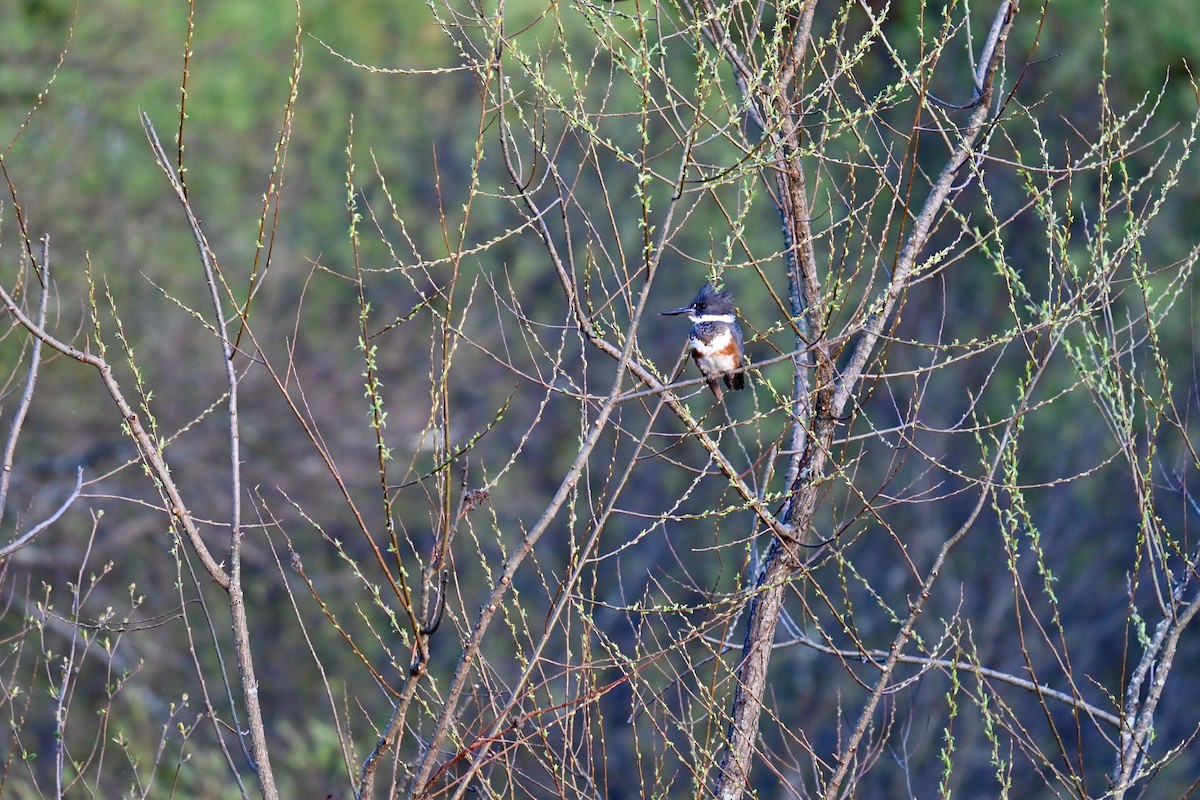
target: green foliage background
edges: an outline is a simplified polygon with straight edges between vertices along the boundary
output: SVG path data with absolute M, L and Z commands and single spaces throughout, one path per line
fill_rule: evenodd
M 205 296 L 193 241 L 143 138 L 138 112 L 148 113 L 165 142 L 174 134 L 188 6 L 135 0 L 25 0 L 0 6 L 0 144 L 20 136 L 3 158 L 35 236 L 49 230 L 63 324 L 86 318 L 86 265 L 105 277 L 150 385 L 168 389 L 154 401 L 163 431 L 173 431 L 199 415 L 222 391 L 216 344 L 163 294 L 200 308 Z M 364 207 L 388 217 L 380 184 L 364 167 L 374 158 L 414 239 L 432 252 L 443 250 L 439 207 L 454 215 L 464 199 L 477 132 L 479 99 L 471 74 L 399 75 L 368 72 L 333 54 L 373 67 L 453 67 L 457 54 L 421 2 L 306 0 L 301 11 L 304 57 L 272 276 L 258 307 L 259 335 L 280 353 L 293 346 L 312 391 L 308 400 L 344 423 L 326 432 L 352 486 L 370 491 L 373 446 L 362 400 L 354 288 L 342 278 L 352 266 L 346 207 L 347 143 L 352 121 Z M 295 5 L 277 0 L 221 0 L 199 4 L 188 94 L 187 183 L 208 235 L 228 274 L 248 275 L 288 88 L 295 31 Z M 1099 116 L 1096 81 L 1105 58 L 1113 108 L 1129 109 L 1167 83 L 1157 125 L 1165 129 L 1195 112 L 1185 64 L 1200 64 L 1200 4 L 1187 0 L 1113 5 L 1108 53 L 1102 53 L 1096 0 L 1054 0 L 1020 91 L 1050 130 L 1058 126 L 1069 143 L 1071 126 Z M 336 738 L 306 649 L 279 581 L 251 582 L 265 699 L 277 736 L 284 796 L 305 797 L 343 785 Z M 49 369 L 23 441 L 14 493 L 22 498 L 21 518 L 38 519 L 56 504 L 80 463 L 94 476 L 133 456 L 109 407 L 97 403 L 93 374 L 59 360 Z M 44 582 L 61 614 L 61 589 L 91 526 L 87 509 L 110 510 L 91 563 L 116 562 L 115 573 L 104 578 L 107 604 L 126 594 L 123 586 L 168 587 L 176 580 L 163 521 L 97 495 L 71 512 L 67 529 L 22 555 L 12 567 L 37 598 Z M 1121 613 L 1123 575 L 1091 575 L 1110 537 L 1136 528 L 1137 506 L 1103 481 L 1040 494 L 1036 511 L 1043 530 L 1070 529 L 1076 572 L 1062 576 L 1065 594 L 1087 594 L 1089 577 L 1117 586 L 1109 607 L 1092 608 L 1097 619 Z M 130 685 L 109 711 L 114 727 L 129 730 L 130 758 L 145 764 L 171 704 L 181 704 L 193 681 L 179 622 L 154 650 L 129 646 Z M 309 448 L 293 436 L 272 389 L 249 378 L 246 447 L 256 453 L 249 482 L 319 507 L 327 491 Z M 1023 457 L 1041 474 L 1065 474 L 1106 457 L 1093 421 L 1065 402 L 1035 417 Z M 380 353 L 385 385 L 395 398 L 389 429 L 414 450 L 428 411 L 425 384 L 408 376 L 426 371 L 427 339 L 410 331 Z M 577 440 L 573 420 L 550 409 L 541 458 L 517 467 L 496 526 L 515 535 L 554 490 L 565 457 L 548 443 Z M 914 291 L 900 337 L 923 338 L 922 304 L 944 290 L 963 339 L 989 328 L 998 279 L 982 274 Z M 222 514 L 224 436 L 219 421 L 205 420 L 171 446 L 182 483 Z M 493 253 L 492 276 L 512 283 L 534 319 L 558 290 L 538 247 L 516 238 Z M 1148 262 L 1171 263 L 1193 247 L 1200 210 L 1200 176 L 1193 161 L 1170 210 L 1156 222 Z M 178 773 L 159 772 L 163 797 L 223 797 L 231 787 L 201 728 L 186 742 Z M 664 307 L 683 303 L 703 278 L 714 245 L 698 234 L 683 244 L 661 286 Z M 482 430 L 514 389 L 512 376 L 481 364 L 478 380 L 455 396 L 456 406 Z M 331 603 L 354 604 L 359 590 L 334 553 L 307 549 L 304 563 Z M 631 171 L 614 164 L 608 185 L 625 249 L 640 248 Z M 317 647 L 336 691 L 370 680 L 356 660 L 331 636 Z M 383 272 L 370 285 L 381 318 L 404 313 L 417 300 L 416 286 Z M 994 544 L 955 556 L 967 592 L 1008 575 L 987 566 L 999 557 Z M 768 328 L 772 306 L 747 276 L 729 273 L 744 318 Z M 813 674 L 801 668 L 780 677 L 774 693 L 813 708 L 835 701 L 812 696 Z M 1173 316 L 1163 333 L 1179 364 L 1191 363 L 1195 333 L 1190 312 Z M 483 242 L 518 223 L 500 204 L 473 212 L 471 235 Z M 683 332 L 664 321 L 644 347 L 660 365 L 672 364 Z M 502 454 L 531 417 L 520 392 L 503 428 L 489 444 Z M 50 746 L 40 695 L 31 706 L 24 758 Z M 892 8 L 888 35 L 899 41 L 918 24 L 916 0 Z M 732 581 L 732 567 L 692 558 L 688 569 L 714 586 Z M 361 261 L 371 270 L 392 265 L 381 236 L 365 235 Z M 0 263 L 15 259 L 15 220 L 7 203 L 0 218 Z M 768 216 L 749 221 L 765 253 L 778 249 L 777 220 Z M 151 593 L 137 611 L 148 619 L 177 607 L 174 595 Z M 667 475 L 645 487 L 645 502 L 681 491 L 681 477 Z M 537 18 L 545 2 L 514 0 L 509 25 Z M 1097 620 L 1099 662 L 1123 647 Z M 9 786 L 17 798 L 45 792 L 14 771 Z M 271 573 L 272 554 L 259 542 L 247 557 L 255 568 Z M 1176 766 L 1179 786 L 1200 771 L 1194 754 Z M 924 521 L 942 529 L 957 511 L 951 502 Z M 1029 52 L 1035 31 L 1024 25 L 1010 52 Z M 1021 203 L 1020 186 L 991 188 L 1001 202 Z M 961 412 L 955 385 L 946 385 L 946 418 Z M 1169 521 L 1185 531 L 1194 525 L 1182 501 Z M 322 522 L 334 539 L 349 535 L 332 511 Z M 647 571 L 668 557 L 662 545 L 644 551 Z M 1181 675 L 1180 697 L 1197 696 L 1200 680 Z M 80 704 L 105 707 L 104 680 Z M 499 168 L 484 159 L 485 184 L 500 185 Z M 1200 652 L 1193 637 L 1179 663 L 1195 664 Z M 131 482 L 122 492 L 152 500 L 149 488 Z M 579 25 L 567 34 L 587 41 L 583 17 L 563 13 Z M 356 625 L 382 624 L 377 610 L 368 608 Z M 984 647 L 998 669 L 1018 666 Z M 428 499 L 401 495 L 417 515 Z M 963 85 L 934 88 L 962 101 Z M 542 558 L 566 563 L 565 545 Z M 457 653 L 439 652 L 439 665 L 452 666 Z M 606 536 L 638 530 L 619 521 Z M 615 120 L 610 135 L 634 137 Z M 1013 386 L 1015 373 L 994 383 Z

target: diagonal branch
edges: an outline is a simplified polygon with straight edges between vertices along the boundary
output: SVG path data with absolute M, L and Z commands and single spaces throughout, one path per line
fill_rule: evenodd
M 77 479 L 73 490 L 55 512 L 9 544 L 0 549 L 0 561 L 4 560 L 20 549 L 27 545 L 52 525 L 60 518 L 79 496 L 82 486 L 83 467 L 78 467 L 77 472 Z
M 221 587 L 228 589 L 229 575 L 213 556 L 203 539 L 194 517 L 188 509 L 161 451 L 126 398 L 108 362 L 101 356 L 75 347 L 59 339 L 25 313 L 4 287 L 0 284 L 0 303 L 26 330 L 53 350 L 97 370 L 143 460 L 169 504 L 168 508 L 175 523 L 182 527 L 187 539 L 196 552 L 210 578 Z

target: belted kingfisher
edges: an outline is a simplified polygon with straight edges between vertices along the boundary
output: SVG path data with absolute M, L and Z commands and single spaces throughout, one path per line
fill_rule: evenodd
M 664 315 L 688 315 L 693 324 L 689 336 L 689 344 L 692 356 L 707 380 L 708 385 L 719 400 L 723 396 L 716 379 L 722 377 L 727 388 L 740 391 L 745 385 L 745 376 L 743 372 L 729 373 L 744 366 L 743 335 L 735 317 L 733 297 L 728 290 L 718 290 L 711 284 L 705 284 L 689 306 L 660 312 Z

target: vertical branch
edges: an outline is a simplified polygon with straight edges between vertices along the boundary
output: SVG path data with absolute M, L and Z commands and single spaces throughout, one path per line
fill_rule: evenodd
M 812 431 L 806 438 L 785 511 L 785 523 L 799 541 L 812 526 L 837 421 L 851 397 L 881 335 L 911 277 L 917 260 L 950 194 L 956 174 L 969 161 L 988 124 L 995 75 L 1003 59 L 1006 39 L 1017 9 L 1006 0 L 1000 6 L 978 74 L 983 76 L 981 95 L 967 126 L 929 193 L 915 221 L 874 313 L 870 316 L 846 366 L 836 378 L 828 351 L 818 348 L 816 390 L 812 408 Z M 723 800 L 740 799 L 747 786 L 766 686 L 772 645 L 789 584 L 803 575 L 803 565 L 788 543 L 776 537 L 755 580 L 755 594 L 752 600 L 736 685 L 725 752 L 717 778 L 715 794 Z M 844 750 L 824 795 L 829 798 L 837 797 L 874 710 L 888 684 L 894 664 L 929 593 L 928 586 L 939 573 L 935 567 L 893 647 L 890 660 L 879 679 Z M 791 137 L 784 149 L 785 159 L 781 210 L 795 214 L 807 208 L 797 129 L 784 126 Z M 807 259 L 799 259 L 800 288 L 815 335 L 820 336 L 819 317 L 823 296 L 812 250 Z M 802 220 L 791 220 L 791 229 L 802 237 L 807 233 Z M 790 124 L 790 104 L 778 106 Z M 803 248 L 808 242 L 798 238 L 792 244 Z M 952 542 L 966 532 L 965 526 Z
M 391 457 L 384 433 L 387 413 L 384 409 L 384 401 L 377 363 L 378 346 L 373 341 L 369 330 L 370 306 L 367 300 L 365 281 L 362 268 L 358 225 L 361 220 L 356 197 L 358 191 L 354 177 L 354 128 L 351 120 L 347 144 L 347 167 L 346 171 L 347 207 L 349 218 L 349 235 L 355 273 L 355 279 L 359 308 L 359 326 L 358 335 L 364 363 L 365 394 L 370 404 L 369 411 L 375 444 L 376 466 L 385 528 L 388 538 L 388 547 L 395 562 L 394 575 L 373 537 L 367 537 L 379 566 L 406 615 L 411 631 L 418 634 L 420 626 L 415 614 L 411 589 L 408 584 L 403 560 L 403 553 L 396 531 L 391 492 L 388 486 L 388 463 Z
M 459 503 L 452 519 L 448 515 L 441 520 L 441 530 L 435 540 L 430 557 L 422 573 L 422 611 L 428 614 L 416 632 L 408 678 L 395 702 L 392 714 L 384 731 L 364 764 L 355 794 L 356 800 L 369 800 L 374 796 L 376 776 L 388 753 L 395 751 L 408 718 L 408 713 L 422 678 L 429 666 L 429 642 L 440 626 L 445 607 L 449 576 L 450 548 L 461 522 L 470 511 L 487 501 L 489 496 L 486 490 L 468 490 L 468 468 L 464 462 L 461 475 Z
M 181 81 L 180 85 L 179 122 L 176 137 L 176 153 L 175 170 L 179 180 L 181 195 L 186 198 L 188 194 L 186 182 L 185 151 L 185 127 L 187 118 L 188 86 L 191 58 L 193 54 L 193 41 L 195 30 L 195 0 L 189 0 L 187 25 L 184 46 Z
M 81 664 L 91 647 L 94 641 L 85 635 L 81 637 L 78 624 L 70 626 L 68 651 L 60 657 L 61 680 L 52 693 L 55 698 L 54 772 L 56 797 L 64 797 L 66 792 L 78 779 L 78 775 L 68 779 L 67 775 L 79 769 L 79 762 L 71 763 L 71 770 L 67 769 L 67 754 L 68 746 L 67 725 L 70 707 L 75 694 Z M 82 607 L 85 596 L 84 585 L 87 568 L 96 539 L 99 519 L 93 515 L 91 531 L 79 563 L 75 581 L 71 588 L 71 620 L 77 623 L 82 617 Z
M 43 341 L 34 335 L 30 344 L 30 365 L 26 377 L 25 386 L 8 434 L 0 467 L 0 521 L 4 517 L 9 493 L 17 443 L 23 429 L 25 420 L 32 402 L 40 368 Z M 45 324 L 51 284 L 50 280 L 49 235 L 42 237 L 41 268 L 37 273 L 40 284 L 40 296 L 36 324 L 40 328 L 44 328 Z
M 241 516 L 241 467 L 242 463 L 239 418 L 239 382 L 234 362 L 236 350 L 228 332 L 219 289 L 222 279 L 211 248 L 192 209 L 179 175 L 172 166 L 168 157 L 147 114 L 143 113 L 142 120 L 145 131 L 159 165 L 165 174 L 184 211 L 199 254 L 214 311 L 214 327 L 218 335 L 228 392 L 227 408 L 230 457 L 231 507 L 228 584 L 227 588 L 234 640 L 249 728 L 255 771 L 264 797 L 273 800 L 278 794 L 271 766 L 260 702 L 258 681 L 256 676 L 244 592 L 241 579 L 241 550 L 244 533 Z
M 1142 777 L 1142 768 L 1154 735 L 1154 719 L 1176 657 L 1177 648 L 1182 634 L 1200 610 L 1200 594 L 1185 602 L 1184 597 L 1192 575 L 1193 567 L 1185 567 L 1182 576 L 1173 588 L 1167 613 L 1157 626 L 1126 688 L 1117 761 L 1112 776 L 1113 789 L 1111 795 L 1114 800 L 1122 800 L 1135 782 Z M 1197 554 L 1193 554 L 1192 563 L 1196 563 Z

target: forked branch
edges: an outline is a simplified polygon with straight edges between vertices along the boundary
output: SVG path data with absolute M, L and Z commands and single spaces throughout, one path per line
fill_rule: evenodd
M 970 162 L 989 125 L 996 75 L 1004 59 L 1005 44 L 1016 14 L 1016 5 L 1006 0 L 1000 6 L 989 34 L 985 58 L 972 78 L 980 90 L 980 100 L 914 220 L 889 279 L 866 321 L 848 362 L 835 377 L 830 359 L 817 351 L 817 390 L 806 398 L 796 397 L 798 407 L 807 408 L 812 427 L 801 453 L 785 514 L 786 525 L 798 538 L 812 527 L 838 418 L 857 389 L 861 377 L 916 268 L 916 264 L 953 189 L 955 176 Z M 755 579 L 756 592 L 751 604 L 744 647 L 736 672 L 737 681 L 725 751 L 716 780 L 715 795 L 723 800 L 738 800 L 746 789 L 754 752 L 775 632 L 783 610 L 787 587 L 804 572 L 804 564 L 796 558 L 793 544 L 776 537 Z M 874 711 L 888 686 L 898 655 L 929 595 L 929 585 L 939 573 L 935 565 L 894 642 L 891 653 L 850 737 L 843 745 L 838 765 L 825 788 L 825 798 L 838 798 Z M 781 204 L 781 211 L 792 214 L 806 206 L 799 128 L 793 126 L 784 132 L 791 137 L 779 149 L 788 156 L 781 172 L 788 177 L 785 189 L 794 202 Z M 809 314 L 822 305 L 820 276 L 814 259 L 798 259 L 801 287 Z M 803 225 L 785 223 L 785 230 L 804 230 Z M 964 528 L 946 544 L 961 538 Z

